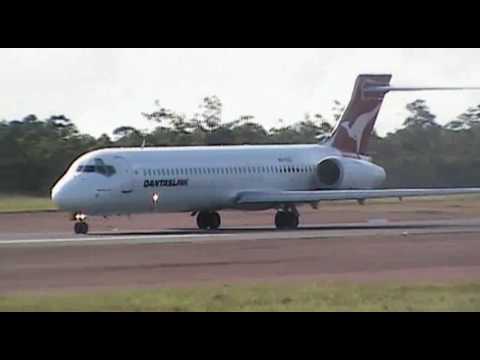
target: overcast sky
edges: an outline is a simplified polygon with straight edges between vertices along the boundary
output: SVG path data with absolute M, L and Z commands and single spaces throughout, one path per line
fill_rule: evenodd
M 242 115 L 254 115 L 257 121 L 266 127 L 277 126 L 279 117 L 289 124 L 303 119 L 306 112 L 330 116 L 333 100 L 337 99 L 343 103 L 348 103 L 356 75 L 363 72 L 393 74 L 392 85 L 425 85 L 480 86 L 480 49 L 0 49 L 0 120 L 20 119 L 29 114 L 35 114 L 41 118 L 56 114 L 63 114 L 71 118 L 81 131 L 97 136 L 103 133 L 110 133 L 118 126 L 126 125 L 144 129 L 152 128 L 153 124 L 143 118 L 140 113 L 155 110 L 154 102 L 157 98 L 163 106 L 189 115 L 197 111 L 203 96 L 218 95 L 224 104 L 223 119 L 228 122 Z M 381 135 L 400 126 L 406 114 L 405 104 L 418 98 L 425 98 L 441 124 L 452 119 L 470 106 L 480 104 L 480 91 L 451 92 L 393 93 L 387 95 L 375 126 Z

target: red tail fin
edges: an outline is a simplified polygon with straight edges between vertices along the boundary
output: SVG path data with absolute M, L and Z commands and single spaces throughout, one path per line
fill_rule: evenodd
M 391 78 L 391 74 L 380 74 L 376 75 L 366 74 L 362 74 L 357 77 L 350 102 L 337 125 L 329 141 L 329 144 L 345 152 L 365 155 L 369 138 L 372 131 L 385 94 L 391 91 L 413 91 L 436 90 L 480 90 L 480 87 L 460 87 L 442 86 L 428 87 L 420 86 L 396 87 L 389 86 Z
M 341 117 L 332 135 L 331 141 L 331 145 L 345 152 L 359 154 L 365 154 L 368 145 L 368 141 L 384 98 L 386 91 L 367 92 L 365 88 L 368 86 L 389 86 L 391 75 L 387 74 L 371 75 L 364 74 L 357 77 L 350 102 Z

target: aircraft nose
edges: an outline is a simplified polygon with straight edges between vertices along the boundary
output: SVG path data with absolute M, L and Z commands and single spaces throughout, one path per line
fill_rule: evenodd
M 59 209 L 71 211 L 78 211 L 82 209 L 88 205 L 84 196 L 82 189 L 80 189 L 71 181 L 67 181 L 65 182 L 61 181 L 52 188 L 51 193 L 51 198 L 53 202 Z
M 64 184 L 58 183 L 52 188 L 51 193 L 51 199 L 55 205 L 61 209 L 65 208 L 67 204 L 67 198 Z

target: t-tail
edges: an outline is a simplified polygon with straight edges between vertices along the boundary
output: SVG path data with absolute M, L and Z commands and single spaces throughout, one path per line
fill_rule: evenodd
M 362 74 L 357 77 L 349 104 L 346 108 L 336 126 L 329 141 L 330 145 L 345 153 L 360 155 L 366 155 L 367 152 L 368 142 L 382 104 L 385 94 L 390 91 L 410 91 L 433 90 L 464 90 L 473 89 L 478 90 L 480 87 L 398 87 L 390 86 L 391 74 Z

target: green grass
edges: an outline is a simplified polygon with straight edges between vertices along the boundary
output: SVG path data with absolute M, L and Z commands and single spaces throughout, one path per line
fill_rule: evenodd
M 12 195 L 0 194 L 0 212 L 11 212 L 34 211 L 51 210 L 56 208 L 50 199 L 46 197 L 39 197 L 23 195 Z
M 169 288 L 153 290 L 135 290 L 116 292 L 105 292 L 78 294 L 34 295 L 18 295 L 0 296 L 0 311 L 480 311 L 480 283 L 467 283 L 424 285 L 403 285 L 328 283 L 309 282 L 302 284 L 271 284 L 206 286 L 191 288 Z
M 11 212 L 34 211 L 52 210 L 57 208 L 48 197 L 43 197 L 24 195 L 16 195 L 0 194 L 0 212 Z M 414 202 L 421 202 L 440 201 L 447 202 L 451 201 L 456 203 L 473 202 L 478 202 L 480 199 L 480 195 L 455 195 L 453 196 L 408 198 L 403 201 Z M 376 199 L 368 200 L 367 204 L 371 206 L 376 204 L 380 205 L 385 204 L 399 204 L 399 200 L 396 198 L 387 198 L 385 199 Z M 356 202 L 348 200 L 346 201 L 322 202 L 320 206 L 324 207 L 352 205 L 356 205 Z

